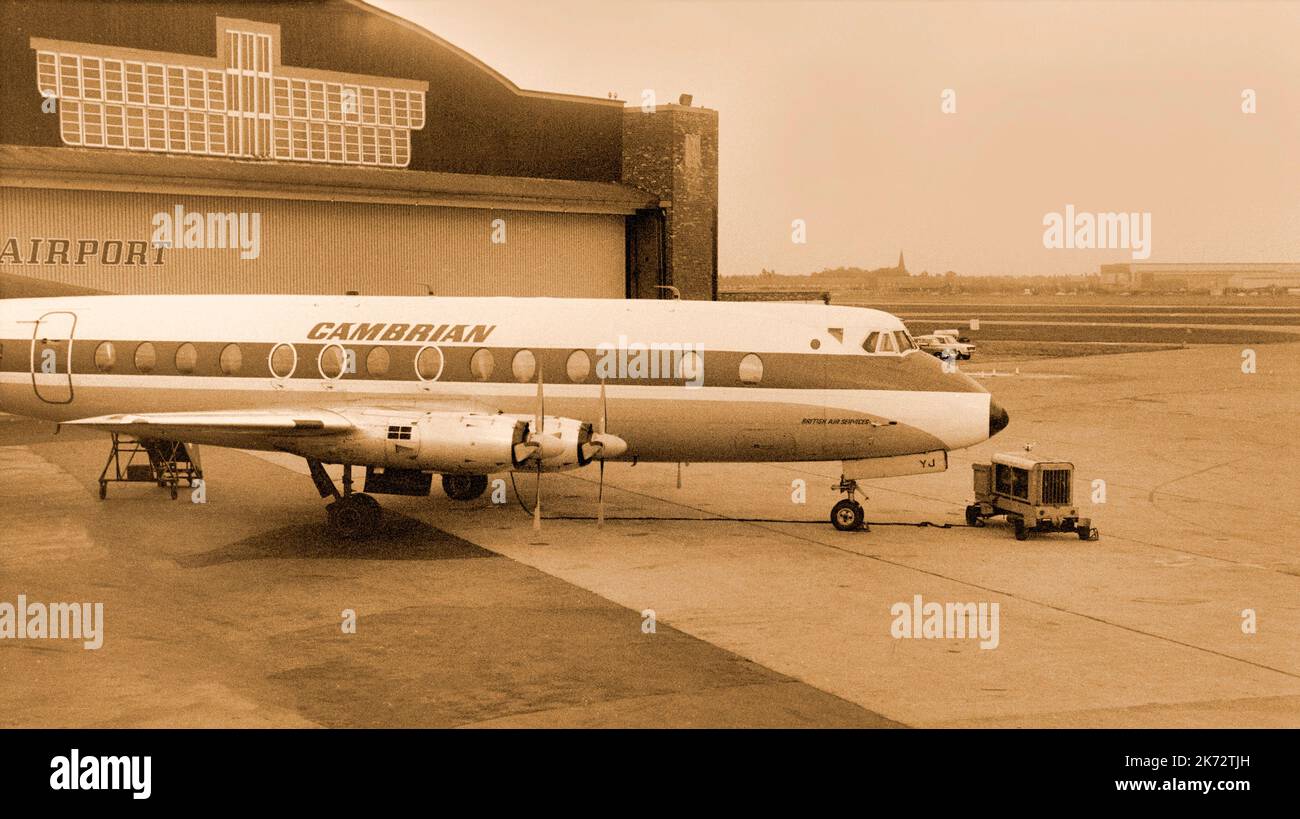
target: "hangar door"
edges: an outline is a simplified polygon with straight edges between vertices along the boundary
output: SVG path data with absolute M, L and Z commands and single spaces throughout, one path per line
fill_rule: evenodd
M 499 295 L 624 298 L 626 291 L 625 216 L 618 214 L 516 210 L 470 207 L 18 188 L 0 188 L 0 206 L 9 235 L 23 238 L 12 255 L 0 255 L 0 272 L 115 293 L 228 293 L 341 294 L 352 290 L 368 295 Z M 183 223 L 196 218 L 203 224 L 187 247 L 157 247 L 158 225 L 176 223 L 178 215 Z M 50 241 L 34 244 L 26 237 L 68 237 L 71 249 L 54 255 Z M 206 226 L 224 223 L 239 235 L 220 235 Z M 133 243 L 149 250 L 136 258 L 123 250 Z M 213 222 L 210 217 L 230 214 L 229 222 Z

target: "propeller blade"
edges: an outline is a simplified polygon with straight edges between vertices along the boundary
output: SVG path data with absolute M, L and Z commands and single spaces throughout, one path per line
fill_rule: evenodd
M 597 526 L 603 526 L 605 516 L 604 513 L 603 487 L 605 468 L 605 462 L 602 458 L 599 463 L 599 477 L 598 500 L 598 507 Z
M 541 527 L 541 496 L 542 474 L 542 464 L 539 459 L 537 466 L 537 471 L 534 514 L 533 523 L 533 529 L 538 532 Z
M 602 435 L 606 432 L 607 412 L 607 407 L 606 384 L 603 378 L 600 384 L 600 391 L 599 395 L 601 407 L 597 432 Z
M 544 431 L 544 418 L 545 418 L 542 368 L 539 363 L 537 371 L 537 402 L 535 414 L 535 424 L 534 429 L 539 437 Z

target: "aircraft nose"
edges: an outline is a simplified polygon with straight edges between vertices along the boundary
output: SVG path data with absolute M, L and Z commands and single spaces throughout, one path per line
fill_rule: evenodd
M 1009 422 L 1009 416 L 1006 410 L 995 401 L 991 400 L 989 410 L 989 437 L 991 438 L 1006 427 Z

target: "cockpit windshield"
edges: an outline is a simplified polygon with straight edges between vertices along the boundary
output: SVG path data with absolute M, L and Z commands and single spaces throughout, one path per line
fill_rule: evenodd
M 919 348 L 907 332 L 903 330 L 896 331 L 872 331 L 866 337 L 862 346 L 864 351 L 870 354 L 901 354 Z

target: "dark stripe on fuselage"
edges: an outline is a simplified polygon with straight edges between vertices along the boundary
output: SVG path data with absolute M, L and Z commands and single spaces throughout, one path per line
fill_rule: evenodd
M 754 385 L 740 380 L 740 364 L 747 351 L 704 350 L 704 387 L 741 387 L 752 389 L 900 390 L 942 392 L 985 392 L 979 384 L 960 372 L 945 372 L 939 360 L 919 350 L 900 355 L 777 353 L 758 354 L 763 364 L 762 380 Z M 115 350 L 115 365 L 108 371 L 95 366 L 95 352 L 103 340 L 76 338 L 72 350 L 72 375 L 171 376 L 214 378 L 272 378 L 269 356 L 278 343 L 253 342 L 209 342 L 153 341 L 155 365 L 151 373 L 138 372 L 134 362 L 139 340 L 111 340 Z M 515 354 L 525 349 L 533 353 L 547 384 L 599 383 L 598 365 L 605 351 L 585 348 L 591 364 L 586 380 L 575 382 L 567 377 L 567 362 L 574 348 L 531 348 L 467 345 L 437 345 L 444 360 L 438 383 L 517 383 L 511 370 Z M 355 353 L 356 372 L 343 374 L 337 381 L 422 383 L 415 372 L 416 358 L 424 344 L 340 344 Z M 0 339 L 0 372 L 30 373 L 32 339 Z M 327 343 L 293 343 L 299 357 L 291 379 L 325 381 L 316 364 Z M 688 381 L 680 378 L 617 377 L 605 378 L 609 385 L 681 386 Z M 476 378 L 469 367 L 472 356 L 481 348 L 491 352 L 495 363 L 490 378 Z M 220 369 L 221 352 L 232 343 L 238 346 L 242 363 L 239 373 L 225 374 Z M 180 372 L 176 366 L 176 352 L 187 343 L 194 345 L 198 356 L 192 372 Z M 374 375 L 367 371 L 367 359 L 376 347 L 388 351 L 389 365 L 386 374 Z M 57 373 L 67 372 L 66 341 L 47 345 L 54 351 Z M 535 383 L 535 373 L 526 383 Z

